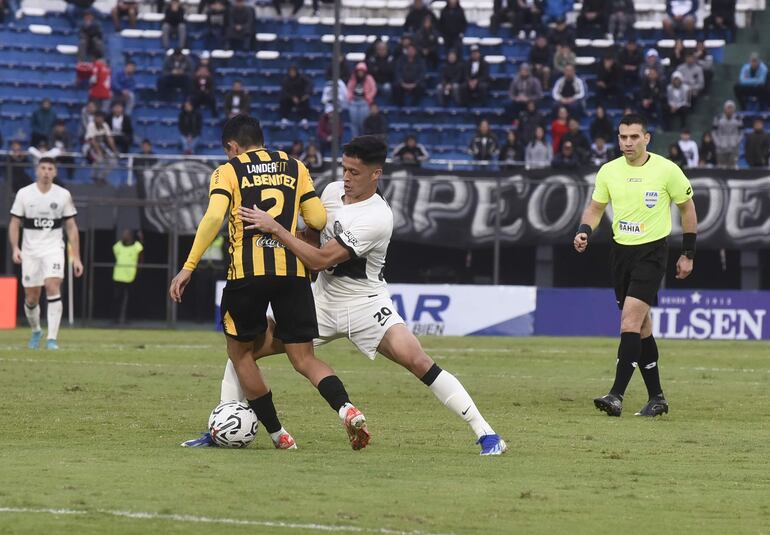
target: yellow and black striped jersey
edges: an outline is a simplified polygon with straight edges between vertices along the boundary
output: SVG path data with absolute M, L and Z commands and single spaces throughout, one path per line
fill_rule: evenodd
M 308 226 L 317 230 L 323 229 L 326 222 L 326 211 L 315 191 L 311 177 L 305 165 L 282 151 L 271 151 L 260 149 L 243 153 L 217 168 L 211 176 L 209 195 L 224 195 L 230 200 L 228 217 L 229 255 L 228 280 L 267 275 L 306 277 L 309 273 L 299 259 L 269 234 L 263 234 L 257 230 L 246 230 L 238 212 L 240 206 L 251 207 L 255 205 L 265 211 L 295 236 L 300 214 Z

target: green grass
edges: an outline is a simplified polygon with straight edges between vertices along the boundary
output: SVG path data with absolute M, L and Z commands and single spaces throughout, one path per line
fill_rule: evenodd
M 263 429 L 249 450 L 183 449 L 177 444 L 201 431 L 218 396 L 224 357 L 222 336 L 204 332 L 62 330 L 60 352 L 26 351 L 27 330 L 0 333 L 0 509 L 69 509 L 78 513 L 0 512 L 0 533 L 321 533 L 300 525 L 361 527 L 363 533 L 395 531 L 429 533 L 770 533 L 770 344 L 660 341 L 663 380 L 672 413 L 654 421 L 632 417 L 647 399 L 640 376 L 636 376 L 626 397 L 626 412 L 619 420 L 596 412 L 590 400 L 610 387 L 617 342 L 609 339 L 425 338 L 423 342 L 441 366 L 457 374 L 490 422 L 508 440 L 510 451 L 502 458 L 480 458 L 469 428 L 437 403 L 431 392 L 405 371 L 382 358 L 370 363 L 343 340 L 321 349 L 318 354 L 336 368 L 354 400 L 366 413 L 374 441 L 363 452 L 351 452 L 337 417 L 308 383 L 293 371 L 284 356 L 262 360 L 284 424 L 301 447 L 295 452 L 274 451 Z M 173 514 L 215 518 L 217 523 L 186 522 Z M 160 514 L 152 518 L 115 516 L 114 511 Z M 243 525 L 219 523 L 220 519 L 243 520 Z

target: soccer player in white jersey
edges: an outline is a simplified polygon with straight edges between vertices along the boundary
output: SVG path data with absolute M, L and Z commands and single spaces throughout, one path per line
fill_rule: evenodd
M 39 301 L 42 287 L 46 289 L 47 307 L 47 349 L 58 349 L 57 338 L 63 309 L 60 288 L 64 273 L 65 254 L 62 227 L 66 232 L 71 248 L 74 276 L 81 277 L 83 270 L 79 250 L 79 235 L 75 220 L 76 210 L 69 191 L 53 183 L 56 176 L 56 167 L 53 159 L 45 157 L 40 159 L 36 167 L 36 182 L 18 190 L 12 206 L 8 232 L 13 261 L 22 266 L 22 283 L 25 293 L 25 313 L 32 330 L 32 335 L 28 344 L 29 349 L 38 349 L 42 336 Z M 23 225 L 23 242 L 19 248 L 19 236 Z
M 408 329 L 391 301 L 383 274 L 386 255 L 393 228 L 393 214 L 387 203 L 377 191 L 378 183 L 387 154 L 387 145 L 376 136 L 362 136 L 354 139 L 343 148 L 343 181 L 328 185 L 321 196 L 327 212 L 327 223 L 320 237 L 320 249 L 286 232 L 266 213 L 256 209 L 241 208 L 242 219 L 263 231 L 271 233 L 312 270 L 320 273 L 313 290 L 320 337 L 314 341 L 316 346 L 346 336 L 362 354 L 373 360 L 378 352 L 407 369 L 424 383 L 445 406 L 470 425 L 481 446 L 481 455 L 500 455 L 508 447 L 482 416 L 471 397 L 456 377 L 439 367 L 424 351 L 415 335 Z M 232 366 L 228 363 L 222 383 L 221 400 L 241 399 L 243 394 Z M 271 336 L 272 323 L 263 346 L 254 352 L 260 357 L 283 352 L 282 343 Z M 208 446 L 210 442 L 205 435 L 200 439 L 185 442 L 186 446 Z

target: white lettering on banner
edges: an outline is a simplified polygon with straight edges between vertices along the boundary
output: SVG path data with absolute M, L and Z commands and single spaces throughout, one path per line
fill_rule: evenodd
M 418 181 L 417 192 L 413 214 L 413 226 L 414 230 L 425 236 L 430 236 L 438 227 L 441 219 L 447 217 L 451 219 L 464 218 L 473 207 L 471 192 L 473 188 L 472 184 L 466 181 L 448 180 L 453 177 L 436 176 L 434 181 Z M 436 196 L 443 194 L 448 198 L 447 202 L 436 200 Z
M 471 225 L 471 235 L 478 240 L 495 237 L 495 220 L 499 203 L 501 211 L 501 221 L 509 218 L 510 209 L 505 200 L 504 192 L 513 191 L 520 197 L 526 194 L 527 188 L 520 174 L 500 181 L 498 190 L 498 183 L 493 181 L 476 182 L 477 202 Z M 521 217 L 515 217 L 511 223 L 501 224 L 500 233 L 510 239 L 514 240 L 522 236 L 525 230 L 524 221 Z
M 751 180 L 728 180 L 730 198 L 725 219 L 725 227 L 728 235 L 738 240 L 746 240 L 754 238 L 766 238 L 770 233 L 770 216 L 762 224 L 755 226 L 748 226 L 748 222 L 761 220 L 763 213 L 763 204 L 762 200 L 767 198 L 770 187 L 770 176 L 761 179 Z
M 768 310 L 760 309 L 744 309 L 722 308 L 709 309 L 705 308 L 695 308 L 690 311 L 689 316 L 680 319 L 681 308 L 651 308 L 654 335 L 666 338 L 685 339 L 746 340 L 761 340 L 763 336 L 763 322 Z
M 534 228 L 542 232 L 558 234 L 563 232 L 568 227 L 574 226 L 574 214 L 580 210 L 582 203 L 582 197 L 580 189 L 572 178 L 562 175 L 556 175 L 547 178 L 535 188 L 528 203 L 527 214 L 530 222 Z M 552 194 L 563 188 L 566 193 L 566 205 L 561 215 L 556 221 L 550 222 L 546 221 L 545 209 Z

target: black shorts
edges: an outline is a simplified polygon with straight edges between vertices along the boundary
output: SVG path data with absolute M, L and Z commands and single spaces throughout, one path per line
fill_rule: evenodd
M 612 278 L 618 307 L 622 310 L 626 296 L 630 296 L 638 299 L 652 306 L 658 306 L 658 291 L 666 270 L 667 260 L 667 247 L 666 238 L 641 245 L 622 245 L 612 242 L 610 257 Z
M 222 297 L 221 306 L 222 324 L 226 335 L 241 342 L 251 342 L 267 330 L 267 320 L 266 316 L 268 305 L 272 306 L 276 324 L 274 336 L 286 343 L 298 343 L 309 342 L 318 337 L 318 328 L 314 300 L 309 279 L 305 277 L 268 275 L 227 281 Z

